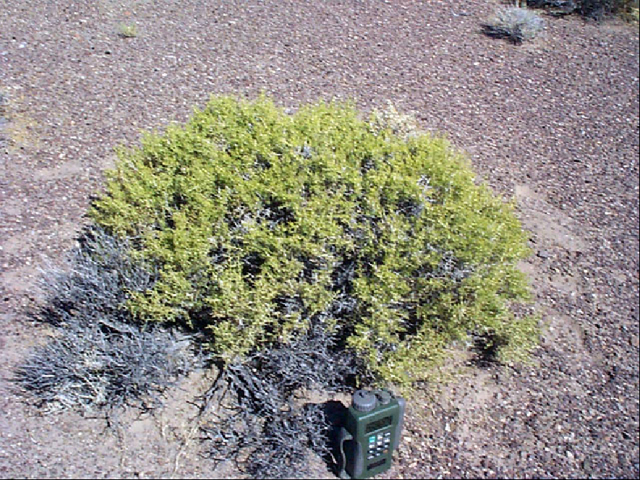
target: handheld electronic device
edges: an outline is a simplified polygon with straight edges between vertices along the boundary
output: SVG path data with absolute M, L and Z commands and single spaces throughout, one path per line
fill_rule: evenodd
M 395 396 L 388 390 L 358 390 L 353 395 L 352 404 L 347 411 L 344 424 L 340 429 L 338 440 L 341 466 L 340 477 L 344 479 L 363 479 L 372 477 L 389 469 L 391 465 L 393 452 L 399 445 L 403 423 L 406 403 L 404 399 Z

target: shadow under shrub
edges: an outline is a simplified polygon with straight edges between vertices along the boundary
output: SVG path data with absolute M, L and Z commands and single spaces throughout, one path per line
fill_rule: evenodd
M 450 342 L 473 335 L 494 334 L 505 338 L 505 353 L 530 348 L 530 342 L 513 332 L 529 331 L 533 320 L 514 316 L 509 305 L 529 298 L 525 276 L 516 268 L 517 261 L 528 255 L 525 236 L 511 206 L 493 195 L 486 186 L 477 184 L 466 160 L 443 139 L 426 134 L 400 135 L 374 115 L 366 120 L 350 105 L 319 103 L 288 115 L 264 97 L 252 102 L 214 96 L 204 110 L 196 112 L 184 127 L 172 126 L 162 135 L 147 134 L 140 148 L 120 149 L 118 167 L 109 173 L 107 189 L 90 212 L 95 223 L 115 237 L 139 239 L 130 245 L 131 257 L 154 266 L 158 274 L 147 288 L 127 288 L 126 311 L 138 321 L 181 325 L 206 332 L 212 352 L 229 365 L 262 349 L 286 345 L 321 316 L 343 350 L 354 352 L 362 359 L 361 378 L 402 383 L 421 378 Z

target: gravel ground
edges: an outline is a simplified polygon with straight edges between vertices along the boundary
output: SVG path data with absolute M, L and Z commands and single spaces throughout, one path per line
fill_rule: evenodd
M 10 370 L 49 333 L 24 313 L 39 298 L 34 282 L 46 260 L 59 258 L 73 244 L 92 194 L 101 188 L 104 169 L 113 165 L 115 145 L 138 143 L 141 130 L 163 129 L 170 122 L 185 122 L 194 106 L 202 106 L 213 92 L 251 96 L 264 91 L 289 108 L 322 98 L 352 99 L 362 108 L 384 107 L 388 99 L 401 111 L 414 113 L 424 129 L 445 133 L 457 148 L 466 151 L 479 175 L 505 198 L 516 199 L 535 254 L 521 266 L 530 274 L 545 332 L 530 366 L 498 366 L 459 361 L 460 376 L 439 390 L 429 385 L 410 402 L 405 438 L 393 468 L 382 477 L 429 478 L 637 478 L 639 474 L 639 315 L 638 184 L 639 112 L 638 93 L 639 29 L 616 20 L 599 25 L 574 17 L 546 18 L 544 36 L 520 46 L 482 36 L 479 25 L 502 3 L 497 0 L 332 0 L 309 2 L 286 0 L 151 1 L 146 0 L 1 1 L 0 16 L 0 478 L 91 477 L 237 477 L 232 465 L 216 469 L 200 457 L 190 398 L 206 387 L 206 379 L 195 376 L 170 395 L 165 409 L 153 416 L 127 412 L 118 435 L 105 429 L 105 420 L 70 413 L 45 415 L 14 391 Z M 129 39 L 118 34 L 120 27 L 136 24 L 137 35 Z

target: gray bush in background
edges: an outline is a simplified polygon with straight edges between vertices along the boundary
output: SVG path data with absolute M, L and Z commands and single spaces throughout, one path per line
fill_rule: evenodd
M 493 37 L 506 38 L 516 44 L 521 44 L 522 42 L 534 39 L 537 35 L 543 31 L 545 25 L 543 19 L 538 16 L 538 14 L 525 8 L 512 7 L 499 10 L 487 23 L 482 25 L 484 33 Z

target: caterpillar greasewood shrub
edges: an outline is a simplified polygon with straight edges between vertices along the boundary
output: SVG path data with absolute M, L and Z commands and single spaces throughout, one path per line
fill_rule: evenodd
M 373 380 L 406 383 L 420 378 L 454 340 L 484 339 L 499 358 L 514 358 L 531 348 L 536 336 L 536 320 L 514 314 L 512 304 L 528 300 L 528 283 L 515 264 L 528 255 L 527 238 L 510 204 L 493 195 L 485 185 L 477 184 L 467 161 L 442 138 L 402 128 L 390 115 L 375 112 L 365 119 L 351 104 L 317 103 L 288 114 L 264 96 L 252 102 L 222 96 L 213 98 L 183 126 L 171 126 L 162 134 L 146 134 L 140 147 L 120 149 L 117 167 L 108 173 L 107 187 L 90 211 L 95 224 L 116 237 L 131 239 L 131 257 L 154 267 L 157 277 L 150 288 L 129 290 L 125 308 L 137 321 L 179 325 L 205 332 L 211 352 L 229 363 L 261 349 L 285 345 L 312 325 L 323 325 L 337 340 L 337 347 L 358 355 L 363 363 L 361 375 Z

